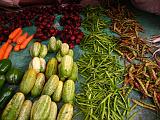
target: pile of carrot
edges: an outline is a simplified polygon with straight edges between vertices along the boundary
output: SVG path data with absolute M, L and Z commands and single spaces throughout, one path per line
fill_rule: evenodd
M 18 51 L 24 49 L 25 49 L 29 42 L 33 39 L 34 35 L 35 34 L 28 36 L 30 35 L 26 32 L 23 34 L 22 28 L 18 28 L 16 29 L 12 32 L 10 34 L 8 38 L 7 42 L 6 42 L 1 46 L 0 51 L 0 60 L 5 59 L 7 59 L 9 56 L 14 46 L 14 51 Z M 14 45 L 13 47 L 12 43 L 16 43 L 15 47 Z

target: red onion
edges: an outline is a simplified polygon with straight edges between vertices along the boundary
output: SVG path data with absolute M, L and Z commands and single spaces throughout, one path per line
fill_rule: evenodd
M 75 36 L 72 35 L 70 39 L 72 40 L 70 41 L 74 41 L 75 40 Z
M 80 44 L 80 39 L 76 39 L 76 44 Z
M 70 43 L 69 46 L 72 50 L 74 48 L 74 44 L 72 43 Z

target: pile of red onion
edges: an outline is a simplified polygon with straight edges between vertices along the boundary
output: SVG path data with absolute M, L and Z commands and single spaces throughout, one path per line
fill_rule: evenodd
M 79 44 L 82 38 L 83 38 L 83 34 L 79 28 L 81 25 L 81 20 L 80 15 L 79 15 L 82 9 L 82 7 L 78 5 L 62 5 L 57 7 L 53 6 L 48 6 L 36 7 L 26 8 L 17 12 L 8 12 L 10 13 L 0 12 L 1 16 L 0 17 L 1 24 L 0 22 L 0 41 L 5 41 L 8 39 L 8 35 L 15 29 L 19 27 L 23 27 L 22 28 L 35 25 L 37 28 L 35 35 L 35 39 L 42 40 L 46 40 L 50 38 L 52 36 L 59 36 L 63 42 L 66 42 L 70 44 L 70 48 L 73 48 L 75 44 Z M 55 18 L 54 14 L 62 14 L 63 16 L 60 21 L 60 25 L 63 26 L 64 26 L 64 29 L 62 31 L 58 31 L 54 26 L 54 22 Z
M 35 36 L 36 39 L 46 40 L 51 37 L 56 35 L 57 34 L 57 30 L 54 28 L 54 24 L 53 24 L 55 17 L 55 16 L 47 14 L 43 14 L 45 15 L 39 15 L 35 20 L 35 25 L 37 28 L 37 30 Z
M 78 12 L 77 14 L 76 12 L 74 13 L 65 13 L 65 15 L 61 18 L 60 23 L 61 26 L 64 26 L 64 29 L 61 31 L 60 38 L 62 41 L 69 44 L 70 48 L 75 48 L 73 47 L 77 44 L 80 44 L 80 42 L 82 39 L 84 35 L 82 31 L 81 33 L 80 27 L 81 25 L 81 21 L 82 21 L 80 16 Z

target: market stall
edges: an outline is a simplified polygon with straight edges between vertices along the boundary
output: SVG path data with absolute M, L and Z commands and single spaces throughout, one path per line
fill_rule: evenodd
M 160 93 L 159 89 L 160 83 L 159 79 L 160 75 L 159 72 L 160 68 L 159 57 L 159 53 L 160 49 L 158 44 L 160 40 L 158 35 L 160 30 L 159 21 L 160 17 L 153 14 L 146 13 L 135 9 L 132 5 L 108 0 L 103 6 L 83 6 L 79 4 L 64 4 L 56 6 L 37 6 L 24 8 L 18 11 L 11 12 L 1 11 L 0 22 L 0 41 L 1 43 L 0 50 L 0 111 L 2 120 L 47 120 L 107 120 L 156 120 L 160 119 L 159 115 L 160 103 Z

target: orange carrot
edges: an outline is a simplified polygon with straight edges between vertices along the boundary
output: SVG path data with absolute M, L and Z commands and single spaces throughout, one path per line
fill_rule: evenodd
M 17 35 L 17 36 L 11 41 L 16 42 L 18 38 L 22 35 L 22 31 L 20 31 Z
M 8 39 L 7 42 L 9 42 L 9 44 L 12 43 L 12 40 Z
M 26 40 L 28 35 L 27 31 L 26 33 L 25 33 L 18 38 L 16 42 L 18 43 L 16 44 L 22 44 L 22 42 Z
M 8 41 L 6 42 L 1 46 L 0 51 L 0 60 L 2 60 L 6 50 L 9 45 L 9 42 Z
M 22 28 L 17 28 L 12 32 L 10 33 L 9 38 L 10 39 L 12 40 L 16 37 L 18 33 L 22 31 Z
M 16 52 L 20 50 L 20 45 L 18 44 L 14 47 L 14 51 L 16 51 Z
M 26 48 L 26 47 L 31 40 L 33 39 L 34 35 L 34 34 L 30 36 L 20 45 L 20 49 L 22 49 Z
M 12 50 L 13 47 L 10 43 L 6 50 L 4 54 L 3 59 L 8 59 L 9 56 Z

